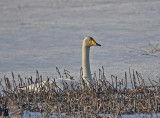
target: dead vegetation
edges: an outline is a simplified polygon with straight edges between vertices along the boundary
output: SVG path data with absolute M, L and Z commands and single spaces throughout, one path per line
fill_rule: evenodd
M 9 116 L 18 116 L 22 117 L 24 112 L 25 111 L 34 112 L 38 112 L 42 113 L 42 116 L 47 117 L 51 116 L 54 114 L 60 117 L 64 114 L 71 117 L 96 117 L 98 118 L 106 116 L 115 117 L 119 117 L 123 114 L 136 114 L 134 113 L 141 114 L 139 113 L 152 114 L 152 113 L 157 114 L 160 110 L 160 81 L 157 81 L 149 79 L 150 83 L 148 84 L 146 83 L 140 73 L 136 71 L 130 69 L 128 73 L 126 71 L 124 78 L 120 80 L 115 76 L 111 75 L 110 82 L 105 76 L 103 67 L 99 72 L 98 78 L 94 73 L 94 84 L 91 88 L 83 87 L 81 82 L 73 82 L 69 85 L 63 81 L 63 89 L 59 88 L 56 84 L 55 79 L 48 78 L 49 81 L 52 80 L 52 84 L 46 83 L 45 86 L 39 87 L 39 91 L 28 91 L 27 88 L 25 91 L 17 89 L 20 87 L 32 84 L 34 83 L 32 77 L 28 78 L 22 79 L 20 75 L 18 75 L 19 82 L 18 85 L 15 81 L 14 75 L 12 72 L 12 79 L 5 77 L 1 79 L 1 83 L 4 81 L 5 85 L 0 84 L 3 92 L 0 96 L 1 116 L 7 115 L 5 110 L 9 110 Z M 37 74 L 35 83 L 37 82 L 41 83 L 43 81 L 37 70 Z M 73 79 L 73 77 L 69 75 L 68 71 L 65 70 L 65 77 L 68 78 Z M 59 71 L 57 67 L 58 72 L 62 76 Z
M 127 48 L 131 49 L 141 54 L 142 55 L 157 56 L 155 57 L 159 56 L 160 50 L 160 43 L 159 42 L 155 44 L 153 44 L 148 40 L 147 39 L 148 43 L 148 48 L 150 49 L 147 50 L 134 48 L 128 47 Z

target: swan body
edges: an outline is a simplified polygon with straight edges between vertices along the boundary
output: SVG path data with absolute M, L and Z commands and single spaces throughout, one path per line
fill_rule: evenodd
M 83 80 L 84 82 L 89 88 L 92 83 L 93 85 L 93 80 L 91 75 L 90 66 L 89 55 L 90 51 L 90 47 L 93 46 L 102 46 L 96 42 L 92 37 L 85 37 L 83 41 L 82 48 L 82 64 Z M 33 91 L 35 92 L 39 92 L 39 91 L 42 87 L 46 89 L 44 90 L 48 90 L 50 88 L 47 88 L 47 84 L 50 84 L 51 86 L 52 81 L 46 80 L 48 81 L 44 81 L 40 83 L 32 84 L 31 85 L 19 88 L 19 90 L 26 90 L 24 91 L 28 90 L 29 92 Z M 58 81 L 56 81 L 57 86 L 59 86 L 59 88 L 63 89 L 62 78 L 58 78 Z M 65 82 L 70 83 L 71 81 L 72 80 L 67 81 L 69 80 L 64 80 Z
M 72 84 L 70 83 L 74 80 L 61 78 L 56 78 L 56 83 L 53 81 L 48 79 L 48 80 L 37 83 L 36 83 L 22 87 L 19 87 L 18 89 L 19 93 L 21 91 L 36 92 L 40 92 L 43 88 L 43 91 L 48 91 L 51 90 L 49 89 L 53 87 L 57 88 L 57 85 L 62 91 L 63 89 L 63 83 L 62 85 L 63 81 L 67 83 L 68 84 Z
M 35 92 L 39 92 L 42 87 L 46 89 L 47 91 L 47 88 L 48 90 L 47 85 L 49 81 L 47 80 L 45 81 L 40 82 L 42 83 L 36 83 L 23 87 L 18 88 L 18 91 L 22 91 L 20 90 L 24 91 L 33 92 L 31 91 Z
M 90 47 L 93 46 L 102 46 L 96 42 L 92 37 L 85 37 L 83 41 L 82 48 L 82 68 L 83 76 L 83 80 L 88 87 L 92 84 L 93 84 L 93 80 L 91 75 L 90 66 L 89 55 L 90 51 Z

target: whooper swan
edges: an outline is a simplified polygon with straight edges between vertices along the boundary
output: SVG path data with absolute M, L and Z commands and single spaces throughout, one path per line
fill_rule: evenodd
M 83 80 L 84 82 L 89 88 L 92 83 L 93 85 L 93 80 L 91 75 L 90 66 L 89 55 L 90 51 L 90 47 L 93 46 L 102 46 L 96 42 L 92 37 L 85 37 L 83 41 L 82 50 L 82 64 Z M 48 88 L 46 88 L 48 86 L 45 86 L 49 83 L 50 85 L 51 81 L 47 80 L 48 81 L 44 81 L 41 83 L 31 84 L 31 85 L 19 88 L 19 90 L 22 90 L 35 91 L 35 92 L 40 90 L 42 88 L 40 87 L 44 87 L 47 89 L 45 90 L 48 90 Z M 60 82 L 58 81 L 62 81 L 63 78 L 57 78 L 58 82 L 57 81 L 56 83 L 62 90 L 62 84 L 63 86 L 62 82 Z M 69 80 L 65 80 L 68 81 L 69 83 Z
M 96 42 L 92 37 L 85 37 L 83 41 L 82 50 L 82 65 L 83 79 L 85 83 L 89 88 L 92 83 L 93 85 L 93 80 L 91 75 L 90 66 L 89 55 L 90 51 L 90 47 L 93 46 L 102 46 Z

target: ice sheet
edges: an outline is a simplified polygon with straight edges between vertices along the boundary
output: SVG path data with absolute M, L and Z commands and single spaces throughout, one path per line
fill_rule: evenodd
M 107 79 L 112 74 L 116 75 L 120 78 L 124 76 L 124 72 L 130 68 L 139 71 L 143 75 L 152 79 L 156 79 L 159 75 L 160 65 L 160 55 L 158 51 L 155 55 L 157 56 L 145 55 L 141 55 L 144 53 L 133 49 L 137 49 L 149 51 L 149 41 L 156 45 L 160 40 L 160 1 L 158 0 L 136 0 L 132 1 L 128 0 L 79 0 L 75 1 L 71 0 L 14 0 L 14 2 L 10 0 L 0 1 L 0 76 L 2 79 L 4 75 L 11 76 L 12 70 L 16 75 L 19 74 L 23 77 L 28 76 L 35 76 L 36 70 L 39 70 L 43 77 L 50 76 L 58 76 L 55 67 L 59 67 L 62 72 L 65 69 L 69 70 L 74 78 L 79 79 L 79 72 L 81 65 L 81 49 L 82 41 L 85 36 L 92 36 L 96 41 L 102 45 L 101 47 L 93 47 L 91 50 L 91 69 L 92 73 L 100 68 L 104 66 Z

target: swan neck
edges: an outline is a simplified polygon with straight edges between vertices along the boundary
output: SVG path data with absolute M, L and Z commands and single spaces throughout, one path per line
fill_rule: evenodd
M 82 52 L 82 61 L 83 75 L 83 79 L 86 80 L 87 80 L 88 78 L 89 82 L 86 81 L 88 86 L 89 83 L 93 83 L 93 82 L 90 69 L 90 63 L 89 59 L 90 47 L 86 46 L 83 45 Z

